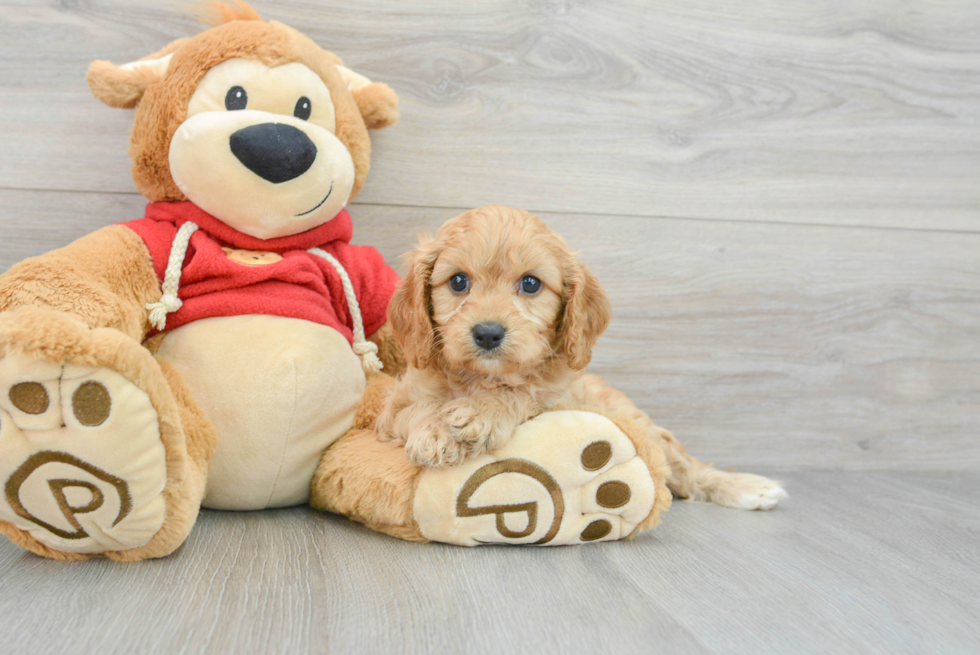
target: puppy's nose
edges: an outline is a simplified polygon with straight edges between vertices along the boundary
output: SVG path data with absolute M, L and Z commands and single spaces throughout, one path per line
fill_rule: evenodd
M 506 330 L 501 324 L 495 323 L 482 323 L 477 325 L 472 329 L 472 333 L 474 341 L 479 348 L 489 351 L 495 349 L 500 345 L 504 338 Z
M 230 138 L 230 146 L 232 153 L 250 170 L 267 181 L 277 184 L 297 178 L 311 167 L 316 157 L 317 149 L 312 140 L 301 130 L 293 126 L 279 123 L 264 123 L 243 128 L 233 133 Z

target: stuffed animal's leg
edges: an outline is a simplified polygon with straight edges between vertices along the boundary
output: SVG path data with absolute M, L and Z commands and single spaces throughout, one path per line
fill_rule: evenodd
M 402 447 L 380 441 L 371 428 L 384 403 L 385 398 L 394 380 L 384 374 L 369 374 L 366 391 L 359 406 L 352 429 L 329 447 L 323 455 L 311 485 L 310 504 L 315 508 L 344 515 L 375 530 L 412 541 L 427 541 L 416 525 L 413 516 L 413 499 L 418 480 L 424 470 L 410 464 Z
M 326 450 L 313 482 L 310 501 L 315 507 L 346 515 L 377 530 L 408 540 L 442 542 L 471 546 L 491 543 L 561 545 L 624 538 L 656 525 L 671 499 L 665 483 L 667 470 L 661 450 L 652 445 L 642 429 L 625 419 L 612 419 L 590 411 L 551 411 L 521 425 L 505 447 L 457 466 L 418 468 L 409 463 L 403 448 L 379 441 L 369 427 L 380 408 L 388 381 L 380 376 L 371 380 L 354 429 Z
M 196 519 L 204 489 L 207 466 L 215 445 L 212 427 L 184 391 L 179 376 L 132 338 L 113 328 L 91 329 L 76 316 L 57 311 L 27 306 L 0 314 L 0 531 L 22 548 L 56 559 L 79 559 L 102 556 L 118 560 L 135 560 L 165 556 L 182 544 Z
M 575 388 L 574 395 L 576 401 L 600 408 L 605 411 L 625 415 L 646 429 L 650 439 L 663 450 L 670 468 L 668 485 L 675 497 L 712 502 L 727 507 L 751 510 L 759 509 L 767 510 L 772 508 L 787 496 L 778 482 L 755 474 L 726 472 L 704 463 L 687 454 L 682 444 L 668 431 L 658 426 L 622 392 L 610 386 L 596 375 L 585 375 Z

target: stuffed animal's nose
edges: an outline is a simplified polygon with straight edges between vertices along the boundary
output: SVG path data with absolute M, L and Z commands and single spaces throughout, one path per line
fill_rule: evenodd
M 315 144 L 302 130 L 289 125 L 277 123 L 264 123 L 243 128 L 233 133 L 230 138 L 230 147 L 232 152 L 247 168 L 267 181 L 277 184 L 297 178 L 311 167 L 316 157 L 317 151 Z
M 472 333 L 474 341 L 479 348 L 489 351 L 495 349 L 500 345 L 504 338 L 506 330 L 501 324 L 493 323 L 482 323 L 477 325 L 472 329 Z

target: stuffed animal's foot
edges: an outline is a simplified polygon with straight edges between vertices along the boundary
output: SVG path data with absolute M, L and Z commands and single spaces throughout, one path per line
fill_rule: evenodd
M 422 534 L 430 540 L 469 546 L 492 543 L 558 545 L 618 539 L 631 535 L 637 528 L 655 524 L 658 513 L 668 505 L 670 495 L 665 486 L 666 469 L 660 451 L 639 453 L 633 439 L 613 421 L 597 413 L 567 410 L 548 412 L 520 426 L 502 448 L 454 467 L 430 469 L 421 474 L 414 501 L 414 518 Z
M 72 553 L 93 553 L 131 549 L 147 544 L 163 525 L 166 507 L 162 493 L 167 482 L 166 451 L 160 439 L 158 416 L 147 394 L 116 372 L 104 368 L 40 361 L 18 355 L 0 360 L 0 481 L 3 485 L 0 501 L 0 517 L 52 549 Z
M 119 560 L 137 560 L 168 555 L 184 541 L 198 515 L 208 457 L 206 419 L 194 416 L 191 400 L 176 377 L 135 340 L 112 328 L 92 329 L 70 314 L 34 307 L 23 307 L 0 314 L 0 532 L 25 549 L 54 559 L 79 559 L 98 556 Z M 194 430 L 193 454 L 189 447 L 188 430 Z

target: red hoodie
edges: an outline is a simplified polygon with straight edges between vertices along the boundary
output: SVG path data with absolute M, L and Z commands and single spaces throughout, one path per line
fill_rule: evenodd
M 167 316 L 166 329 L 170 330 L 202 318 L 256 314 L 265 314 L 307 320 L 334 328 L 353 343 L 352 323 L 339 274 L 327 261 L 306 251 L 310 248 L 320 248 L 333 255 L 348 273 L 360 305 L 366 335 L 371 335 L 385 323 L 388 303 L 399 281 L 397 273 L 385 263 L 380 253 L 372 247 L 350 245 L 353 229 L 351 219 L 345 210 L 323 225 L 303 233 L 286 237 L 263 240 L 238 232 L 190 202 L 157 202 L 148 204 L 144 218 L 122 224 L 140 234 L 149 250 L 157 276 L 162 283 L 175 236 L 182 225 L 190 221 L 200 228 L 191 236 L 181 275 L 178 296 L 183 303 L 179 310 Z

